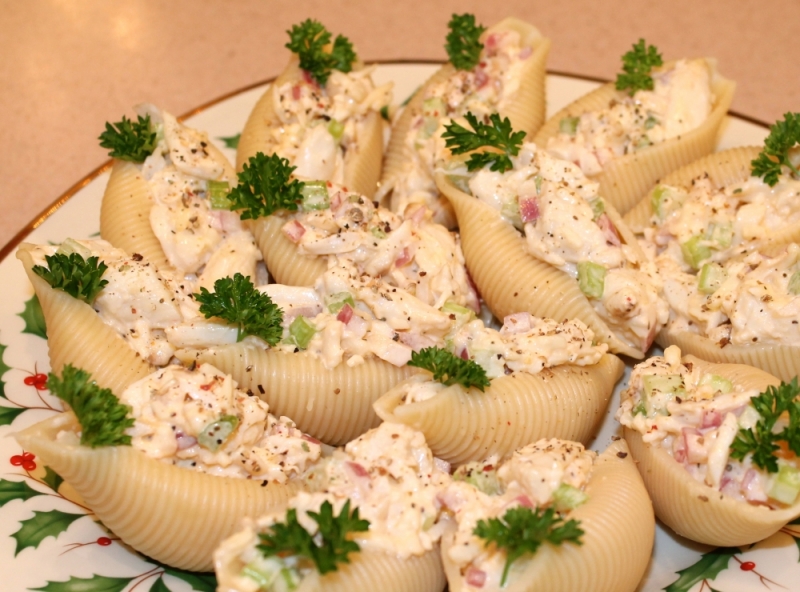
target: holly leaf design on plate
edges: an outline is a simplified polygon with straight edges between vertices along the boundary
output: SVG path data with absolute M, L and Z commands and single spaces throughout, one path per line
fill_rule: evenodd
M 240 139 L 241 134 L 242 133 L 227 137 L 219 137 L 220 140 L 223 141 L 226 147 L 232 149 L 237 150 Z
M 164 570 L 164 574 L 177 578 L 185 582 L 191 586 L 192 590 L 199 592 L 215 592 L 217 588 L 217 581 L 214 573 L 208 573 L 194 572 L 183 570 L 169 566 L 149 558 L 147 561 L 160 567 Z M 171 589 L 164 583 L 165 590 Z M 161 587 L 156 590 L 162 590 Z
M 56 510 L 41 512 L 35 510 L 32 518 L 21 521 L 21 528 L 10 536 L 17 541 L 15 556 L 28 547 L 37 548 L 44 539 L 51 536 L 56 538 L 68 528 L 74 521 L 87 515 L 67 513 Z
M 150 589 L 150 592 L 172 592 L 170 588 L 166 584 L 163 580 L 163 577 L 159 577 L 153 584 Z
M 63 482 L 63 478 L 54 471 L 49 467 L 45 467 L 45 476 L 41 480 L 47 485 L 56 493 Z
M 45 320 L 38 298 L 35 294 L 27 301 L 26 300 L 23 312 L 18 314 L 25 322 L 25 327 L 22 332 L 38 336 L 44 339 L 47 339 Z
M 24 501 L 31 498 L 43 494 L 31 488 L 25 481 L 18 481 L 0 480 L 0 507 L 13 500 L 20 499 Z
M 68 580 L 63 582 L 49 582 L 44 586 L 40 588 L 34 588 L 30 590 L 45 592 L 120 592 L 128 586 L 134 578 L 115 578 L 99 575 L 95 575 L 90 578 L 82 578 L 72 577 Z
M 0 426 L 5 425 L 10 425 L 16 417 L 26 410 L 23 408 L 18 408 L 6 407 L 0 406 Z
M 736 548 L 725 548 L 721 547 L 702 555 L 701 559 L 692 565 L 684 569 L 677 572 L 680 576 L 677 580 L 664 589 L 665 592 L 688 592 L 694 585 L 705 580 L 714 580 L 720 572 L 726 569 L 731 558 L 740 551 Z

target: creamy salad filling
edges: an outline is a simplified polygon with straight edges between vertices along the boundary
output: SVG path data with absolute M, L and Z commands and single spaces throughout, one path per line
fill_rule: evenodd
M 140 115 L 149 115 L 157 134 L 158 143 L 154 151 L 141 166 L 142 177 L 147 182 L 153 203 L 150 213 L 151 226 L 170 264 L 188 281 L 210 289 L 216 279 L 233 275 L 236 271 L 255 277 L 256 263 L 262 257 L 249 231 L 243 225 L 238 215 L 222 207 L 214 207 L 213 195 L 216 190 L 223 194 L 237 181 L 234 171 L 221 153 L 211 148 L 208 134 L 180 124 L 173 115 L 146 103 L 136 108 Z
M 392 82 L 376 87 L 371 78 L 375 65 L 346 73 L 333 69 L 326 84 L 321 86 L 305 72 L 301 80 L 271 87 L 277 120 L 271 129 L 275 152 L 292 163 L 296 168 L 294 175 L 306 179 L 319 179 L 344 184 L 344 160 L 347 152 L 357 150 L 365 119 L 370 112 L 378 112 L 392 102 Z
M 533 143 L 524 143 L 517 157 L 512 157 L 513 169 L 504 173 L 496 172 L 485 168 L 470 174 L 463 165 L 451 164 L 447 172 L 451 179 L 463 189 L 498 211 L 505 220 L 524 233 L 528 249 L 533 256 L 558 268 L 577 280 L 581 289 L 599 315 L 619 337 L 635 348 L 645 351 L 668 318 L 668 306 L 660 296 L 661 282 L 653 264 L 641 258 L 633 247 L 623 242 L 605 210 L 604 202 L 598 195 L 598 184 L 586 177 L 578 166 L 537 149 Z
M 324 501 L 330 501 L 337 516 L 347 500 L 359 510 L 359 517 L 369 521 L 369 531 L 357 533 L 355 538 L 362 550 L 371 549 L 384 551 L 403 559 L 433 550 L 441 536 L 442 527 L 438 522 L 440 510 L 439 494 L 450 481 L 449 465 L 433 457 L 421 433 L 401 424 L 383 423 L 335 452 L 312 469 L 305 477 L 308 489 L 290 500 L 289 507 L 296 510 L 298 521 L 311 534 L 317 533 L 317 524 L 308 515 L 309 511 L 317 512 Z M 247 519 L 244 530 L 223 542 L 215 554 L 218 578 L 224 590 L 246 592 L 289 589 L 276 582 L 275 587 L 261 588 L 258 581 L 265 572 L 272 574 L 288 570 L 287 576 L 297 585 L 314 567 L 296 557 L 265 557 L 258 549 L 258 534 L 286 517 L 271 515 L 254 520 Z
M 240 390 L 232 378 L 208 364 L 202 364 L 193 371 L 174 365 L 163 368 L 129 386 L 118 396 L 121 402 L 131 407 L 130 415 L 136 422 L 124 432 L 131 437 L 131 445 L 151 458 L 208 474 L 282 483 L 301 474 L 321 457 L 321 446 L 319 442 L 301 432 L 288 417 L 274 418 L 265 402 Z M 75 434 L 64 433 L 58 439 L 75 438 Z
M 712 74 L 705 59 L 678 60 L 673 65 L 653 72 L 654 90 L 638 90 L 633 96 L 619 90 L 606 108 L 594 111 L 588 111 L 576 117 L 568 117 L 561 120 L 558 134 L 548 140 L 546 149 L 559 158 L 575 163 L 589 176 L 598 175 L 609 161 L 680 136 L 700 126 L 710 114 L 715 100 L 711 85 Z
M 785 491 L 781 473 L 770 473 L 754 465 L 750 453 L 740 461 L 731 456 L 731 447 L 740 429 L 753 429 L 761 417 L 749 400 L 759 394 L 759 390 L 746 390 L 724 377 L 704 372 L 690 362 L 683 362 L 678 346 L 669 346 L 662 356 L 651 358 L 635 366 L 616 418 L 625 426 L 641 433 L 643 441 L 663 448 L 696 480 L 735 499 L 775 507 L 793 503 L 800 487 L 796 458 L 790 453 L 779 464 L 785 463 L 794 474 L 795 486 L 792 499 L 785 498 L 781 490 Z
M 479 64 L 472 70 L 456 70 L 450 78 L 426 87 L 422 112 L 412 119 L 404 144 L 405 165 L 402 173 L 379 189 L 377 200 L 392 193 L 392 210 L 402 213 L 408 205 L 415 203 L 425 204 L 435 211 L 439 211 L 438 198 L 439 194 L 434 181 L 434 166 L 437 159 L 445 149 L 441 136 L 452 120 L 470 111 L 480 119 L 503 109 L 519 87 L 525 61 L 533 54 L 531 45 L 523 46 L 519 34 L 514 31 L 497 31 L 483 35 L 484 46 Z
M 466 590 L 494 591 L 503 589 L 500 584 L 506 560 L 506 553 L 475 535 L 474 531 L 479 521 L 502 517 L 507 510 L 519 506 L 544 509 L 552 507 L 560 514 L 568 517 L 569 511 L 587 501 L 584 490 L 590 478 L 596 453 L 586 449 L 579 443 L 555 439 L 543 439 L 515 451 L 509 459 L 501 460 L 495 456 L 480 462 L 469 463 L 458 468 L 453 475 L 453 481 L 439 496 L 444 512 L 452 517 L 456 524 L 453 540 L 447 552 L 448 559 L 460 567 Z

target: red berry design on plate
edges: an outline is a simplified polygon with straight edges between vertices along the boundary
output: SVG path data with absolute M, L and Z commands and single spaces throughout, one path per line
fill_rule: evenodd
M 24 378 L 24 384 L 30 386 L 34 386 L 38 390 L 47 390 L 46 382 L 47 384 L 47 375 L 42 373 L 37 373 L 28 376 Z
M 740 568 L 741 570 L 746 571 L 751 571 L 755 569 L 756 565 L 754 562 L 750 561 L 746 561 L 746 562 L 741 563 Z
M 15 455 L 10 458 L 10 463 L 14 466 L 21 466 L 25 470 L 29 472 L 36 469 L 35 457 L 32 453 L 28 452 L 24 452 L 20 455 Z
M 99 537 L 96 542 L 98 545 L 103 546 L 107 546 L 111 545 L 112 541 L 109 537 L 108 537 L 102 536 L 104 537 Z

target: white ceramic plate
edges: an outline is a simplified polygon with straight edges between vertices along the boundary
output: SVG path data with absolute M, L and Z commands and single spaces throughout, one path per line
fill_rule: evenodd
M 0 282 L 4 296 L 0 302 L 0 589 L 9 592 L 40 590 L 49 592 L 198 591 L 214 592 L 216 585 L 212 575 L 183 572 L 162 566 L 134 553 L 94 520 L 59 477 L 22 452 L 10 434 L 60 411 L 60 404 L 43 389 L 43 378 L 49 370 L 47 348 L 40 322 L 31 307 L 32 290 L 18 261 L 11 255 L 0 261 Z M 789 526 L 768 540 L 746 549 L 713 549 L 690 543 L 659 526 L 653 560 L 639 590 L 650 592 L 729 592 L 763 590 L 797 590 L 800 582 L 800 525 Z M 95 236 L 99 228 L 99 206 L 108 177 L 107 169 L 86 178 L 62 198 L 63 205 L 34 229 L 25 240 L 37 243 Z M 239 134 L 251 109 L 266 87 L 262 86 L 235 94 L 199 111 L 186 120 L 194 127 L 205 130 L 233 161 L 236 153 L 222 140 Z M 395 81 L 395 98 L 407 98 L 438 66 L 430 64 L 379 65 L 375 82 Z M 574 77 L 552 75 L 548 77 L 548 116 L 599 84 Z M 734 116 L 727 119 L 718 149 L 761 143 L 767 132 L 765 127 Z M 595 448 L 604 449 L 617 430 L 613 416 L 617 399 L 611 405 Z

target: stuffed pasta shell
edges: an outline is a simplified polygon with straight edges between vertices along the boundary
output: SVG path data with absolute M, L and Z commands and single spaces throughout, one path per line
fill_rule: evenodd
M 586 175 L 600 183 L 600 192 L 619 212 L 624 213 L 633 207 L 657 180 L 677 167 L 697 159 L 713 151 L 719 129 L 733 98 L 735 84 L 718 74 L 715 61 L 707 58 L 678 60 L 664 64 L 655 48 L 640 40 L 623 59 L 625 73 L 619 75 L 616 83 L 608 83 L 564 108 L 545 123 L 534 139 L 535 143 L 558 157 L 578 164 Z M 645 78 L 630 76 L 633 71 L 645 73 Z
M 666 348 L 663 357 L 652 358 L 635 367 L 617 415 L 655 507 L 656 516 L 682 536 L 703 543 L 722 546 L 742 546 L 767 538 L 800 514 L 800 472 L 795 451 L 798 445 L 787 432 L 796 421 L 797 382 L 786 385 L 765 372 L 746 365 L 708 363 L 692 356 L 683 356 L 676 346 Z
M 453 592 L 480 590 L 571 592 L 575 590 L 629 592 L 635 590 L 647 567 L 653 546 L 655 526 L 652 505 L 624 441 L 615 442 L 599 456 L 578 443 L 555 439 L 544 439 L 520 448 L 504 458 L 492 457 L 460 467 L 453 475 L 453 481 L 440 496 L 446 529 L 442 539 L 442 555 L 449 588 Z
M 510 119 L 514 127 L 534 134 L 545 120 L 545 66 L 551 43 L 532 25 L 514 18 L 508 18 L 487 29 L 476 25 L 471 15 L 454 15 L 450 25 L 450 37 L 464 33 L 474 45 L 475 60 L 468 59 L 448 43 L 449 62 L 444 66 L 416 92 L 394 125 L 385 161 L 378 198 L 379 202 L 396 212 L 403 212 L 409 204 L 424 204 L 435 212 L 435 220 L 449 228 L 455 227 L 456 221 L 452 209 L 446 200 L 441 200 L 434 179 L 437 154 L 442 148 L 441 136 L 447 123 L 467 112 L 483 115 L 498 112 Z

